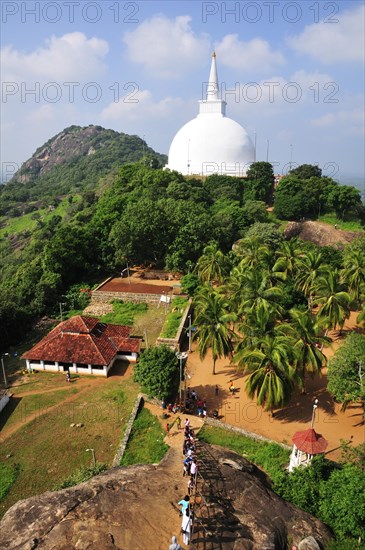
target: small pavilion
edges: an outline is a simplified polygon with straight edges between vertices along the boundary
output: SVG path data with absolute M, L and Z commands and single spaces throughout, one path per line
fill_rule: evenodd
M 288 469 L 290 473 L 296 468 L 302 466 L 308 466 L 315 455 L 323 453 L 328 445 L 327 441 L 322 435 L 317 433 L 313 428 L 315 413 L 317 406 L 318 400 L 316 399 L 313 406 L 313 410 L 311 426 L 309 429 L 303 431 L 299 431 L 295 433 L 292 439 L 293 443 L 293 446 Z

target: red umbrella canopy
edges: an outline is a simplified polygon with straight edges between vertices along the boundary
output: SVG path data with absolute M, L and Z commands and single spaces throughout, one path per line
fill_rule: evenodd
M 319 434 L 317 434 L 313 428 L 303 431 L 299 431 L 294 434 L 292 441 L 300 451 L 313 455 L 318 454 L 324 452 L 327 447 L 328 443 L 326 439 Z

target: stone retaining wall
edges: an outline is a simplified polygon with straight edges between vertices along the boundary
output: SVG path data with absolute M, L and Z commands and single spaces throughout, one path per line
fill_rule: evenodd
M 185 310 L 182 317 L 179 327 L 176 334 L 174 338 L 168 338 L 158 337 L 156 342 L 156 346 L 162 345 L 166 345 L 175 351 L 180 351 L 180 344 L 183 338 L 183 331 L 187 323 L 187 319 L 189 314 L 191 310 L 191 304 L 192 300 L 190 298 L 188 305 Z
M 92 302 L 96 302 L 109 303 L 114 300 L 130 302 L 141 302 L 157 304 L 160 302 L 160 294 L 137 293 L 123 292 L 110 292 L 99 290 L 94 290 L 92 293 Z
M 287 445 L 265 437 L 260 435 L 235 426 L 230 425 L 220 421 L 213 418 L 207 417 L 205 423 L 211 426 L 220 428 L 243 435 L 249 438 L 260 441 L 269 443 L 273 443 L 282 447 L 287 450 L 291 450 L 291 447 Z
M 137 398 L 132 411 L 128 420 L 124 435 L 120 445 L 114 458 L 112 466 L 114 467 L 118 467 L 123 456 L 129 439 L 133 424 L 138 413 L 144 402 L 144 394 L 138 394 Z

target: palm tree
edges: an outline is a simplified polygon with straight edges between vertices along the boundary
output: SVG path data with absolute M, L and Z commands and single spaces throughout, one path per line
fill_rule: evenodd
M 316 294 L 313 304 L 320 306 L 317 315 L 318 318 L 326 329 L 334 329 L 338 324 L 341 333 L 345 320 L 349 318 L 350 312 L 350 297 L 348 293 L 343 290 L 343 286 L 340 282 L 339 270 L 327 268 L 324 275 L 319 276 L 314 286 Z
M 300 255 L 297 261 L 297 271 L 295 277 L 295 282 L 298 289 L 303 292 L 308 299 L 308 309 L 311 310 L 313 293 L 313 289 L 319 276 L 323 275 L 327 267 L 327 266 L 323 264 L 322 253 L 316 250 L 309 250 L 308 252 Z
M 346 285 L 351 298 L 357 302 L 359 307 L 361 306 L 361 295 L 365 290 L 365 253 L 361 250 L 348 248 L 344 255 L 344 267 L 341 273 L 341 279 Z
M 327 364 L 327 360 L 322 351 L 322 345 L 331 343 L 331 338 L 321 335 L 319 328 L 309 311 L 304 311 L 294 307 L 290 312 L 291 321 L 278 327 L 278 331 L 289 336 L 293 351 L 295 366 L 297 370 L 300 385 L 303 393 L 305 393 L 305 378 L 307 372 L 313 377 L 317 372 L 320 376 L 322 367 Z
M 243 349 L 249 348 L 250 349 L 255 349 L 257 341 L 266 334 L 274 334 L 277 327 L 282 325 L 276 325 L 276 320 L 275 313 L 267 308 L 263 304 L 259 304 L 253 311 L 248 312 L 237 326 L 238 333 L 241 339 L 237 341 L 235 350 L 237 354 Z
M 270 250 L 268 246 L 264 244 L 257 238 L 248 238 L 240 240 L 237 245 L 234 246 L 234 251 L 238 256 L 242 258 L 241 262 L 243 266 L 250 268 L 257 268 L 260 266 L 264 266 L 268 267 L 270 263 L 271 257 Z
M 195 321 L 197 328 L 195 335 L 198 339 L 198 347 L 200 356 L 203 360 L 206 355 L 209 348 L 212 350 L 213 362 L 213 374 L 215 374 L 215 366 L 217 359 L 223 356 L 225 357 L 232 353 L 232 340 L 234 333 L 230 326 L 235 319 L 235 315 L 229 312 L 227 303 L 225 299 L 220 293 L 213 289 L 207 285 L 197 296 L 194 302 L 196 314 Z
M 203 254 L 199 259 L 196 266 L 196 271 L 203 282 L 222 282 L 229 270 L 229 262 L 227 258 L 218 247 L 217 242 L 212 242 L 203 249 Z
M 273 410 L 273 408 L 284 405 L 290 398 L 296 371 L 291 365 L 291 348 L 287 338 L 283 336 L 274 336 L 267 334 L 256 341 L 256 349 L 244 348 L 235 354 L 234 359 L 238 362 L 238 366 L 249 374 L 245 387 L 248 396 L 252 399 L 256 397 L 257 404 L 261 406 L 265 406 L 266 410 Z
M 242 278 L 242 290 L 240 298 L 240 303 L 238 313 L 244 315 L 253 311 L 260 306 L 264 307 L 268 311 L 274 311 L 277 315 L 281 315 L 283 313 L 283 309 L 278 302 L 283 295 L 283 291 L 281 287 L 272 285 L 272 275 L 269 271 L 262 269 L 252 269 L 245 272 Z
M 294 274 L 300 251 L 298 244 L 294 239 L 289 241 L 282 242 L 276 252 L 277 259 L 272 269 L 274 274 L 282 274 L 283 281 Z

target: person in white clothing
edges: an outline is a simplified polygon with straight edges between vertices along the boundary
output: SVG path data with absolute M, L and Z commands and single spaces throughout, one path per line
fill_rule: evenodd
M 185 545 L 189 544 L 190 540 L 191 526 L 191 522 L 190 513 L 189 509 L 186 509 L 182 519 L 182 524 L 181 529 L 183 537 L 183 542 Z

